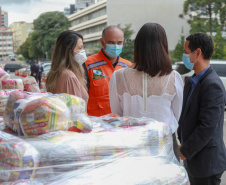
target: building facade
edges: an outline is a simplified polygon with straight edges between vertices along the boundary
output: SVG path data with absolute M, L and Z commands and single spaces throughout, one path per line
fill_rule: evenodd
M 116 25 L 120 24 L 123 28 L 127 23 L 132 25 L 131 29 L 135 32 L 134 33 L 131 38 L 134 39 L 139 30 L 145 23 L 149 22 L 153 22 L 158 23 L 163 26 L 166 31 L 167 37 L 168 37 L 169 51 L 173 51 L 180 38 L 182 34 L 186 36 L 189 34 L 189 25 L 185 19 L 179 18 L 179 14 L 183 11 L 183 4 L 185 0 L 157 0 L 144 0 L 140 1 L 134 0 L 103 0 L 67 17 L 71 23 L 70 29 L 76 31 L 80 33 L 84 36 L 84 41 L 86 48 L 86 50 L 94 47 L 99 41 L 102 35 L 102 31 L 106 26 L 111 25 Z
M 88 54 L 92 54 L 92 50 L 99 41 L 99 38 L 100 40 L 102 34 L 102 30 L 107 26 L 107 4 L 106 0 L 103 0 L 99 2 L 82 10 L 71 15 L 68 18 L 71 23 L 71 27 L 70 29 L 78 32 L 83 35 L 86 48 L 86 52 L 88 52 Z
M 0 9 L 0 27 L 4 27 L 7 28 L 8 26 L 8 12 L 5 11 L 1 9 L 1 6 Z
M 95 4 L 95 0 L 76 0 L 75 2 L 75 6 L 76 12 L 79 11 L 83 10 L 85 8 L 89 7 L 91 5 Z
M 75 4 L 70 4 L 70 7 L 65 7 L 64 10 L 64 15 L 67 16 L 68 16 L 76 12 L 75 9 Z
M 9 27 L 10 29 L 13 33 L 14 46 L 14 50 L 17 51 L 20 46 L 25 42 L 29 35 L 33 30 L 33 23 L 19 22 L 15 22 L 11 24 L 10 25 Z
M 13 32 L 11 31 L 7 28 L 5 28 L 1 27 L 0 30 L 0 57 L 7 56 L 14 53 L 13 44 Z

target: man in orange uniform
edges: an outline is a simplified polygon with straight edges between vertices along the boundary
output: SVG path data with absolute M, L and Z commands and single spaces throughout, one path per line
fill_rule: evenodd
M 110 79 L 114 71 L 123 68 L 131 66 L 131 62 L 122 58 L 119 56 L 122 50 L 124 37 L 124 33 L 119 27 L 115 26 L 108 26 L 103 30 L 102 34 L 102 38 L 99 38 L 103 48 L 98 53 L 88 57 L 86 62 L 83 65 L 85 71 L 87 83 L 89 98 L 87 107 L 87 111 L 88 115 L 93 116 L 100 116 L 111 113 L 109 97 L 109 85 Z

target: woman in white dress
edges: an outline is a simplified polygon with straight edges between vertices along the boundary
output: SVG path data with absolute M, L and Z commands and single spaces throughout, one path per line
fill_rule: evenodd
M 168 44 L 166 34 L 164 28 L 160 25 L 156 23 L 145 23 L 139 31 L 135 39 L 134 48 L 134 64 L 129 68 L 125 68 L 114 72 L 110 81 L 110 104 L 112 113 L 119 115 L 119 116 L 144 117 L 152 118 L 158 121 L 168 123 L 171 127 L 173 135 L 174 153 L 179 161 L 179 153 L 175 133 L 178 127 L 178 121 L 181 113 L 183 97 L 183 81 L 179 73 L 173 70 L 172 67 L 168 52 Z

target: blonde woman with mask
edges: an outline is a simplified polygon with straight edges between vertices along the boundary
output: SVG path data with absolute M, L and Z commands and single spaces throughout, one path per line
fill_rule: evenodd
M 57 39 L 52 56 L 52 60 L 51 69 L 47 76 L 46 87 L 47 91 L 55 94 L 58 93 L 65 93 L 73 95 L 80 97 L 86 101 L 87 104 L 88 99 L 88 95 L 86 85 L 86 81 L 84 77 L 84 70 L 82 64 L 87 60 L 86 54 L 83 48 L 83 37 L 79 34 L 74 31 L 69 30 L 61 33 Z

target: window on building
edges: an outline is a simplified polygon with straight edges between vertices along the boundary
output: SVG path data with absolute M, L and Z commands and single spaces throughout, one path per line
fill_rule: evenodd
M 80 24 L 89 20 L 91 20 L 106 14 L 106 8 L 106 7 L 99 10 L 93 12 L 79 18 L 73 21 L 72 22 L 72 26 L 74 26 L 78 24 Z

